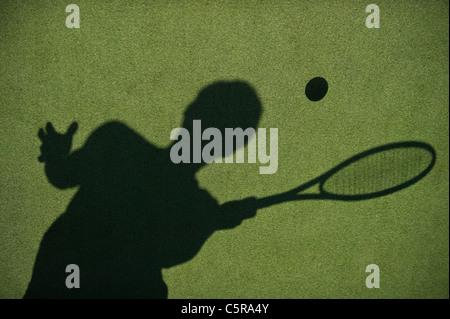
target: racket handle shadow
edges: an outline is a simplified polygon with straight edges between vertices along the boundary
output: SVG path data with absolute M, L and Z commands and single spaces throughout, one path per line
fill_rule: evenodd
M 261 198 L 257 200 L 257 209 L 260 209 L 269 207 L 278 204 L 291 201 L 308 200 L 315 200 L 326 199 L 326 197 L 321 194 L 307 194 L 293 195 L 290 193 L 281 193 L 283 194 L 278 194 L 266 197 Z

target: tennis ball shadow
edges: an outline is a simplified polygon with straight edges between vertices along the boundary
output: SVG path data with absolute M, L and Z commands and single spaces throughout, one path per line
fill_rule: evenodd
M 319 101 L 324 98 L 328 91 L 328 83 L 324 78 L 320 77 L 315 77 L 308 82 L 305 88 L 305 94 L 309 100 L 314 102 Z
M 44 129 L 39 130 L 39 137 L 42 141 L 40 161 L 45 163 L 45 172 L 50 183 L 60 189 L 79 187 L 65 212 L 52 224 L 43 237 L 35 262 L 32 277 L 24 298 L 168 298 L 168 289 L 162 278 L 160 270 L 186 262 L 194 257 L 208 238 L 217 230 L 230 229 L 256 214 L 256 199 L 249 198 L 220 205 L 207 191 L 200 189 L 194 174 L 205 164 L 173 164 L 169 158 L 170 147 L 162 149 L 153 145 L 122 122 L 109 122 L 96 129 L 89 137 L 82 148 L 70 152 L 73 135 L 78 127 L 72 124 L 66 134 L 57 133 L 49 122 Z M 193 119 L 201 119 L 204 124 L 224 131 L 226 127 L 257 127 L 263 109 L 255 90 L 245 82 L 215 82 L 202 90 L 195 101 L 186 109 L 184 125 L 190 131 Z M 67 289 L 65 282 L 68 275 L 65 271 L 68 264 L 76 264 L 80 270 L 80 288 Z

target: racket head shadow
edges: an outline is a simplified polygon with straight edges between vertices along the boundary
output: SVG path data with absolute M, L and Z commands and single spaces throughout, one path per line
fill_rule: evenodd
M 351 201 L 369 199 L 385 196 L 406 188 L 416 183 L 427 175 L 433 167 L 436 161 L 436 153 L 433 147 L 427 143 L 414 141 L 408 141 L 383 145 L 360 153 L 348 159 L 321 176 L 319 184 L 320 194 L 322 198 Z

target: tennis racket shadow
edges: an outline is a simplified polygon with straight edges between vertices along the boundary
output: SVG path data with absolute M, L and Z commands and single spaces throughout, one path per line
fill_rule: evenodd
M 302 200 L 329 200 L 356 201 L 376 198 L 388 195 L 409 187 L 424 178 L 432 169 L 436 161 L 436 152 L 432 146 L 424 142 L 412 141 L 408 141 L 383 145 L 367 150 L 348 159 L 321 175 L 301 185 L 286 192 L 258 199 L 257 208 L 263 208 L 284 202 Z M 318 192 L 302 194 L 305 190 L 318 186 Z

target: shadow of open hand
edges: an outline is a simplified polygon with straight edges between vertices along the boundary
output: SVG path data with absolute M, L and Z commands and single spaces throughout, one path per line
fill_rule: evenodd
M 49 121 L 46 125 L 45 130 L 41 128 L 38 133 L 38 136 L 42 142 L 41 150 L 41 154 L 38 159 L 41 162 L 45 162 L 65 156 L 69 155 L 72 145 L 72 139 L 79 125 L 75 122 L 72 123 L 65 134 L 61 134 L 56 132 L 52 124 Z

